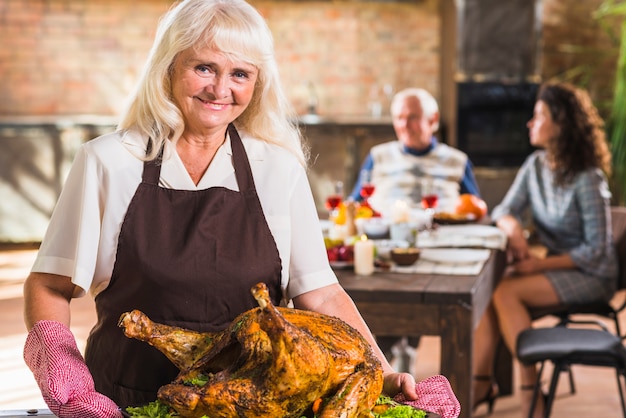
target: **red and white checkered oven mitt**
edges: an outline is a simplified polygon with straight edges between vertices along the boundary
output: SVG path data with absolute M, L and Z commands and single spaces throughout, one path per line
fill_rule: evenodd
M 413 406 L 413 407 L 438 414 L 443 418 L 457 418 L 461 412 L 460 404 L 453 391 L 447 378 L 441 375 L 436 375 L 423 380 L 416 384 L 416 391 L 419 397 L 415 400 L 407 400 L 401 392 L 393 399 L 397 402 Z
M 122 414 L 116 404 L 109 398 L 95 391 L 94 382 L 92 377 L 77 346 L 75 339 L 69 328 L 60 322 L 43 320 L 36 323 L 28 334 L 24 349 L 24 360 L 33 373 L 46 403 L 52 412 L 60 418 L 121 418 Z

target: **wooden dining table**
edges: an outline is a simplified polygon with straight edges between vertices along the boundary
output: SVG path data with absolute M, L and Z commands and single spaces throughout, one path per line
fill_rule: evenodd
M 337 269 L 336 273 L 342 286 L 353 299 L 372 332 L 378 336 L 409 336 L 432 335 L 441 337 L 440 373 L 448 378 L 461 406 L 460 418 L 470 418 L 472 414 L 472 366 L 474 331 L 487 307 L 493 292 L 505 269 L 505 255 L 503 251 L 493 249 L 479 274 L 472 275 L 412 274 L 378 271 L 368 276 L 359 276 L 350 269 Z M 500 350 L 497 369 L 500 394 L 510 394 L 512 377 L 511 357 L 506 350 Z

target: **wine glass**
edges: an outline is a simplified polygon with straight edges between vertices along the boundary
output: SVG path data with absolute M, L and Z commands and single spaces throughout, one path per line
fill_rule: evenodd
M 337 180 L 334 184 L 334 193 L 328 196 L 325 203 L 325 207 L 329 212 L 329 220 L 333 223 L 338 212 L 338 208 L 343 200 L 343 182 Z
M 438 202 L 438 195 L 433 193 L 431 194 L 423 195 L 421 201 L 422 208 L 432 213 L 436 209 Z
M 430 220 L 427 228 L 429 232 L 432 232 L 434 228 L 434 224 L 433 219 L 436 209 L 438 205 L 438 194 L 436 189 L 433 183 L 433 179 L 425 178 L 427 179 L 422 179 L 421 186 L 421 205 L 428 215 Z
M 371 171 L 367 170 L 363 170 L 360 177 L 361 183 L 360 195 L 363 199 L 362 205 L 367 207 L 371 207 L 368 200 L 373 194 L 375 190 L 375 186 L 371 181 Z
M 421 205 L 423 209 L 432 214 L 435 210 L 438 204 L 438 195 L 437 190 L 434 184 L 434 179 L 430 178 L 423 178 L 420 183 L 421 191 Z

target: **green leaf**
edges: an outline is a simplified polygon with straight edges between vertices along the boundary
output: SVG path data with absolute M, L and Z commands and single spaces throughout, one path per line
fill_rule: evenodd
M 126 411 L 131 417 L 136 418 L 175 418 L 179 416 L 174 412 L 166 405 L 162 403 L 158 400 L 155 401 L 151 402 L 146 405 L 138 407 L 127 407 Z

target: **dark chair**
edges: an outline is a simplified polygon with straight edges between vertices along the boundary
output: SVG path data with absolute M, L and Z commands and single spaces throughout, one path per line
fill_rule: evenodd
M 616 335 L 622 335 L 618 317 L 618 314 L 626 308 L 626 299 L 620 306 L 614 307 L 610 302 L 599 301 L 583 304 L 557 305 L 531 309 L 530 313 L 533 320 L 548 316 L 553 316 L 559 319 L 559 325 L 567 323 L 573 315 L 580 314 L 590 314 L 599 316 L 611 320 L 614 324 Z M 626 207 L 614 206 L 611 209 L 613 239 L 620 263 L 620 270 L 618 278 L 618 290 L 626 289 L 626 268 L 621 267 L 622 258 L 626 257 Z M 572 372 L 569 369 L 569 374 L 570 394 L 576 393 L 576 389 Z
M 616 308 L 608 302 L 597 302 L 579 305 L 561 305 L 532 310 L 530 315 L 535 319 L 548 315 L 556 316 L 560 320 L 555 328 L 527 329 L 518 338 L 516 351 L 519 360 L 524 364 L 542 363 L 535 389 L 534 401 L 540 389 L 540 381 L 545 361 L 552 361 L 555 365 L 546 402 L 546 413 L 545 418 L 549 416 L 559 375 L 565 371 L 569 372 L 570 392 L 575 394 L 575 387 L 570 364 L 583 364 L 615 367 L 619 376 L 624 374 L 623 358 L 619 359 L 623 350 L 620 337 L 622 335 L 618 316 L 626 307 L 626 301 Z M 626 289 L 626 207 L 611 207 L 613 240 L 617 251 L 619 264 L 618 290 Z M 611 320 L 614 324 L 615 334 L 611 333 L 603 323 L 592 319 L 588 321 L 575 320 L 571 317 L 578 314 L 589 314 Z M 601 325 L 604 330 L 595 330 L 568 328 L 567 325 L 573 323 L 588 323 Z M 583 342 L 578 346 L 579 339 L 593 335 L 598 341 Z M 620 385 L 620 395 L 625 418 L 626 412 L 622 390 Z M 619 341 L 619 347 L 615 346 L 615 341 Z
M 529 329 L 522 332 L 517 341 L 517 355 L 520 362 L 526 365 L 541 364 L 537 380 L 535 384 L 529 418 L 532 416 L 541 388 L 541 379 L 546 361 L 552 362 L 554 366 L 548 393 L 545 398 L 544 418 L 548 418 L 551 412 L 558 382 L 561 372 L 569 370 L 572 365 L 578 365 L 611 367 L 615 369 L 623 416 L 626 418 L 626 407 L 621 380 L 622 377 L 626 379 L 626 348 L 622 343 L 622 338 L 612 333 L 602 323 L 596 322 L 604 329 L 573 328 L 562 325 L 554 327 Z

